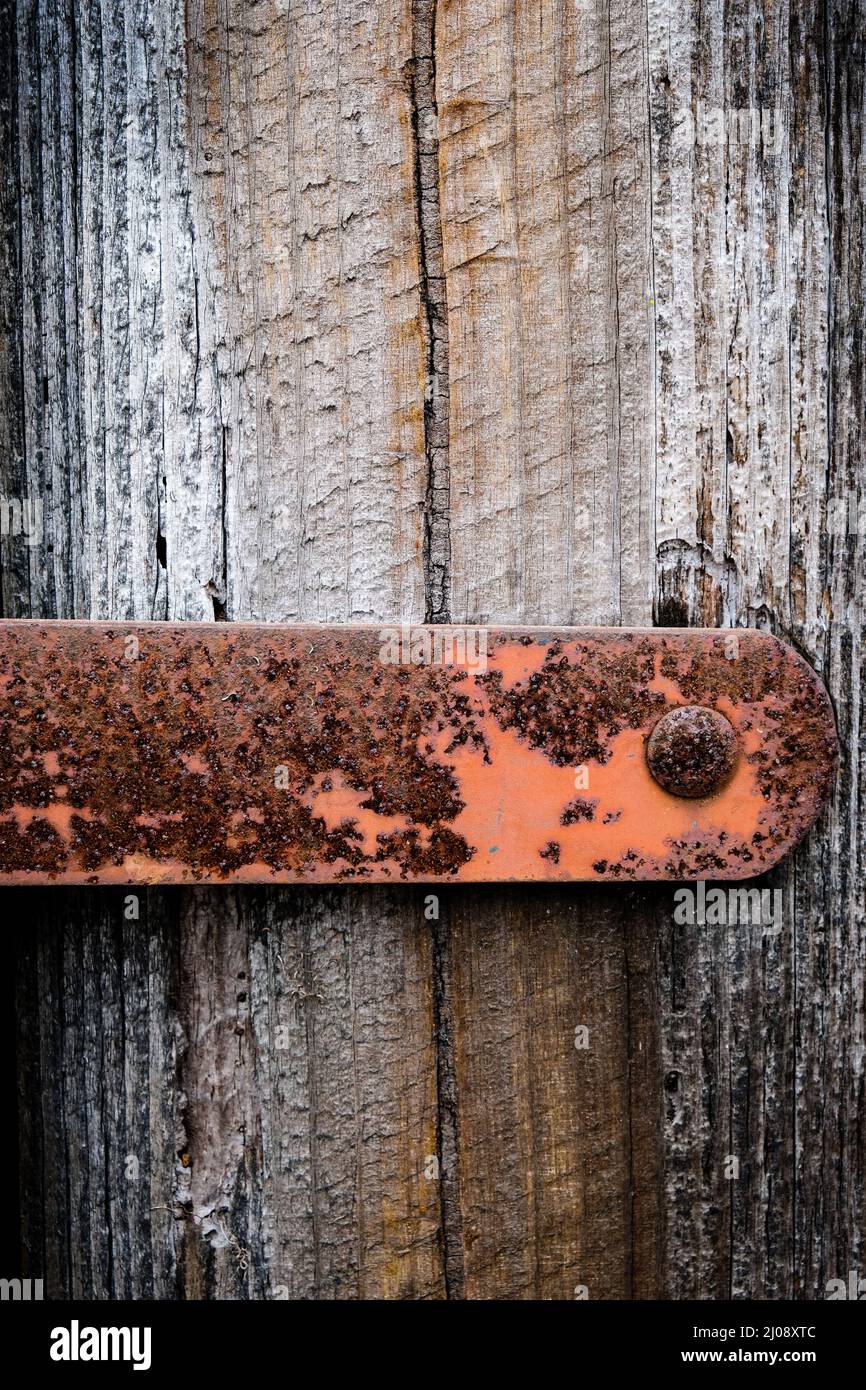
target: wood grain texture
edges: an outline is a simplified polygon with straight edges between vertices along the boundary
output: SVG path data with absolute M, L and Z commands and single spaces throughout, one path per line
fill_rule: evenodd
M 652 587 L 652 421 L 650 313 L 646 297 L 651 265 L 649 135 L 633 111 L 645 97 L 644 52 L 634 33 L 643 22 L 639 5 L 584 8 L 543 3 L 536 7 L 440 4 L 437 28 L 437 80 L 451 379 L 452 617 L 457 621 L 546 621 L 650 624 Z M 513 889 L 495 896 L 455 895 L 450 914 L 456 1127 L 459 1134 L 459 1200 L 466 1297 L 650 1297 L 660 1289 L 659 1090 L 642 1088 L 641 1071 L 656 1047 L 652 932 L 627 933 L 622 899 L 589 889 L 540 895 Z M 588 1048 L 577 1050 L 575 1029 L 588 1029 Z
M 24 228 L 23 313 L 5 312 L 23 341 L 20 379 L 5 371 L 27 438 L 12 485 L 63 499 L 46 507 L 46 543 L 6 580 L 5 611 L 119 618 L 407 619 L 424 617 L 426 319 L 421 307 L 411 99 L 403 67 L 412 60 L 409 6 L 295 7 L 289 27 L 282 7 L 129 6 L 26 6 L 4 13 L 18 64 L 18 104 L 4 126 L 16 164 L 5 195 Z M 22 1222 L 28 1268 L 47 1270 L 49 1292 L 89 1296 L 283 1297 L 434 1296 L 442 1292 L 438 1189 L 423 1173 L 437 1146 L 432 947 L 416 895 L 211 893 L 141 895 L 138 921 L 125 921 L 121 896 L 28 896 L 20 964 L 22 1096 L 43 1096 L 38 1112 L 24 1100 Z
M 654 166 L 654 292 L 657 301 L 659 468 L 657 621 L 767 626 L 797 645 L 828 683 L 839 718 L 844 762 L 835 809 L 773 879 L 784 895 L 782 930 L 708 929 L 696 939 L 665 922 L 659 944 L 663 963 L 661 1028 L 666 1110 L 667 1289 L 674 1296 L 823 1297 L 827 1282 L 861 1263 L 864 1209 L 857 1178 L 864 1136 L 862 1074 L 864 959 L 862 875 L 864 832 L 860 811 L 863 596 L 862 447 L 850 434 L 863 389 L 862 167 L 856 155 L 863 114 L 863 13 L 844 6 L 810 6 L 753 14 L 748 7 L 703 7 L 699 25 L 691 11 L 650 5 L 650 71 Z M 861 513 L 860 529 L 826 524 L 840 495 Z M 737 1180 L 724 1177 L 731 1158 L 740 1162 Z
M 545 3 L 531 6 L 444 4 L 437 25 L 437 83 L 440 108 L 443 224 L 449 313 L 454 621 L 530 621 L 648 624 L 651 618 L 653 553 L 651 314 L 647 291 L 651 275 L 650 180 L 642 6 L 630 4 L 590 7 Z
M 828 1280 L 863 1268 L 866 1014 L 863 782 L 864 376 L 864 10 L 862 0 L 764 7 L 751 0 L 563 0 L 349 0 L 343 3 L 1 0 L 0 492 L 44 504 L 43 545 L 3 536 L 3 615 L 335 621 L 432 621 L 764 626 L 795 644 L 831 688 L 844 753 L 836 800 L 811 839 L 772 877 L 785 905 L 779 929 L 677 927 L 666 890 L 444 889 L 431 924 L 418 891 L 149 891 L 132 919 L 120 894 L 14 893 L 23 1273 L 46 1278 L 49 1292 L 101 1297 L 823 1297 Z

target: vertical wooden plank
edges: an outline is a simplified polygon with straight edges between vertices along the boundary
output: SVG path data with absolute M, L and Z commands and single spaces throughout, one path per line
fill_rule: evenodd
M 446 5 L 438 6 L 436 43 L 443 229 L 450 341 L 453 619 L 460 621 L 647 623 L 651 619 L 653 538 L 653 417 L 649 298 L 651 281 L 650 184 L 642 5 Z M 652 898 L 591 890 L 531 893 L 511 888 L 450 896 L 439 948 L 447 962 L 454 1068 L 454 1126 L 459 1154 L 455 1208 L 463 1257 L 454 1292 L 470 1297 L 652 1297 L 659 1284 L 658 1171 L 661 1095 L 654 1069 L 657 1050 Z
M 11 258 L 17 269 L 14 332 L 17 368 L 4 379 L 10 418 L 19 423 L 20 455 L 2 460 L 4 492 L 39 503 L 42 516 L 36 545 L 9 537 L 13 557 L 4 582 L 4 610 L 14 616 L 160 616 L 158 498 L 165 388 L 164 300 L 149 255 L 153 224 L 183 192 L 170 173 L 158 180 L 159 129 L 144 98 L 166 70 L 182 68 L 182 32 L 160 49 L 145 16 L 126 9 L 33 3 L 5 12 L 17 84 L 6 127 L 13 160 L 6 170 L 8 205 L 16 207 Z M 48 1295 L 167 1297 L 175 1288 L 174 1241 L 152 1227 L 166 1162 L 175 1162 L 176 1092 L 173 929 L 158 904 L 126 903 L 122 895 L 41 893 L 17 897 L 19 1008 L 18 1081 L 22 1116 L 21 1223 L 26 1272 L 45 1279 Z M 148 191 L 148 205 L 136 203 L 135 189 Z M 127 215 L 131 196 L 140 217 Z
M 862 213 L 851 143 L 863 112 L 862 48 L 852 38 L 862 13 L 830 7 L 675 6 L 650 2 L 649 13 L 657 325 L 659 622 L 766 626 L 797 645 L 828 681 L 836 705 L 844 752 L 838 802 L 802 848 L 771 878 L 783 901 L 779 920 L 764 926 L 680 928 L 668 918 L 661 936 L 662 1053 L 665 1078 L 666 1285 L 670 1297 L 824 1297 L 829 1278 L 846 1277 L 862 1250 L 863 1204 L 854 1190 L 863 1121 L 862 1091 L 850 1059 L 863 1046 L 863 923 L 853 883 L 863 861 L 863 832 L 856 791 L 861 769 L 862 526 L 851 525 L 862 485 L 862 451 L 852 443 L 853 413 L 862 390 L 862 357 L 853 323 L 863 320 Z
M 185 1054 L 181 1060 L 183 1169 L 174 1187 L 175 1216 L 182 1221 L 184 1296 L 297 1298 L 428 1297 L 439 1294 L 438 1249 L 439 1211 L 435 1186 L 424 1180 L 425 1162 L 436 1150 L 435 1076 L 429 942 L 414 926 L 419 916 L 417 894 L 294 893 L 277 890 L 236 895 L 200 890 L 185 904 L 181 1016 L 185 1030 Z
M 17 164 L 5 189 L 6 256 L 24 288 L 21 314 L 9 299 L 5 320 L 22 374 L 4 357 L 11 420 L 23 422 L 20 464 L 10 484 L 47 498 L 45 548 L 18 561 L 4 592 L 12 612 L 124 618 L 417 619 L 424 616 L 423 549 L 429 475 L 424 423 L 429 323 L 421 302 L 410 5 L 284 6 L 32 4 L 16 14 L 17 105 L 3 126 Z M 433 958 L 417 895 L 344 891 L 326 895 L 201 892 L 154 894 L 130 908 L 121 895 L 30 895 L 20 945 L 20 997 L 44 1003 L 21 1015 L 24 1223 L 30 1273 L 48 1272 L 49 1292 L 91 1296 L 283 1297 L 440 1296 L 439 1191 L 423 1174 L 437 1147 Z
M 214 357 L 225 454 L 228 617 L 261 620 L 398 620 L 424 611 L 419 510 L 426 490 L 423 426 L 424 349 L 420 313 L 413 135 L 405 69 L 412 57 L 411 9 L 405 0 L 378 6 L 359 0 L 346 6 L 266 3 L 249 9 L 205 0 L 190 7 L 192 148 L 208 254 L 201 287 L 203 317 L 216 348 Z
M 113 891 L 95 894 L 76 904 L 62 891 L 10 894 L 11 920 L 17 922 L 17 1077 L 20 1100 L 21 1238 L 25 1276 L 45 1279 L 46 1297 L 72 1290 L 80 1297 L 172 1297 L 175 1285 L 174 1233 L 153 1230 L 153 1211 L 165 1198 L 165 1171 L 171 1171 L 176 1152 L 176 1030 L 172 1010 L 178 946 L 176 926 L 159 895 L 140 895 L 140 920 L 125 920 L 125 894 Z
M 863 326 L 866 304 L 864 209 L 866 194 L 862 141 L 866 88 L 866 10 L 860 0 L 792 15 L 797 58 L 794 100 L 795 170 L 809 166 L 800 153 L 809 144 L 820 154 L 820 130 L 826 131 L 825 164 L 814 159 L 812 178 L 801 177 L 799 227 L 806 223 L 816 181 L 825 174 L 829 263 L 810 257 L 801 231 L 797 267 L 802 286 L 800 355 L 805 359 L 816 332 L 809 304 L 827 302 L 827 358 L 794 418 L 805 423 L 792 442 L 798 462 L 809 414 L 826 408 L 828 472 L 822 475 L 823 454 L 797 472 L 793 592 L 800 605 L 791 616 L 795 634 L 824 670 L 836 706 L 843 757 L 837 798 L 822 829 L 796 857 L 794 899 L 796 974 L 794 983 L 795 1133 L 794 1292 L 824 1298 L 829 1281 L 863 1268 L 866 1249 L 866 1202 L 862 1178 L 866 1112 L 861 1070 L 866 1040 L 866 919 L 862 892 L 866 863 L 866 822 L 863 815 L 864 741 L 864 605 L 866 601 L 866 473 L 862 427 L 866 383 Z M 824 487 L 823 526 L 815 528 L 813 499 Z M 823 39 L 823 64 L 816 63 Z
M 191 106 L 203 223 L 198 231 L 212 249 L 201 288 L 202 317 L 214 339 L 224 478 L 225 571 L 217 599 L 233 619 L 394 620 L 423 617 L 422 545 L 427 475 L 424 432 L 425 328 L 420 300 L 414 145 L 408 83 L 398 77 L 412 58 L 411 11 L 404 3 L 382 8 L 361 1 L 347 6 L 241 7 L 206 4 L 191 11 Z M 179 1176 L 175 1197 L 190 1219 L 183 1223 L 186 1296 L 429 1297 L 441 1293 L 438 1195 L 423 1175 L 425 1156 L 437 1150 L 431 946 L 416 901 L 401 892 L 294 894 L 196 892 L 184 909 L 185 1132 L 190 1172 Z
M 652 404 L 648 338 L 650 269 L 648 144 L 643 118 L 645 77 L 639 37 L 646 25 L 642 6 L 516 6 L 512 5 L 441 5 L 437 25 L 437 81 L 451 352 L 452 465 L 460 469 L 452 488 L 454 620 L 646 622 L 652 609 Z
M 5 407 L 0 413 L 0 453 L 3 488 L 8 496 L 20 498 L 27 493 L 24 457 L 24 416 L 20 377 L 23 326 L 20 308 L 23 276 L 19 230 L 20 208 L 23 188 L 19 181 L 19 89 L 16 32 L 16 7 L 12 0 L 3 0 L 0 10 L 1 59 L 0 88 L 0 267 L 0 395 Z M 0 601 L 4 615 L 14 613 L 26 597 L 29 585 L 30 546 L 9 543 L 4 534 L 0 539 Z
M 660 1249 L 656 1200 L 658 1173 L 657 1041 L 651 1024 L 657 1010 L 654 946 L 648 894 L 582 890 L 569 896 L 555 890 L 529 893 L 506 889 L 454 894 L 448 912 L 453 997 L 461 1236 L 464 1254 L 459 1294 L 468 1298 L 543 1298 L 652 1297 L 657 1290 Z

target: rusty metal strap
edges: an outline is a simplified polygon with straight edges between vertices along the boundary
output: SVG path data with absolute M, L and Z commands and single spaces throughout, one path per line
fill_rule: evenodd
M 20 621 L 0 623 L 0 883 L 328 882 L 739 879 L 767 870 L 804 835 L 829 795 L 838 756 L 835 728 L 827 693 L 806 663 L 789 647 L 758 631 L 322 627 Z

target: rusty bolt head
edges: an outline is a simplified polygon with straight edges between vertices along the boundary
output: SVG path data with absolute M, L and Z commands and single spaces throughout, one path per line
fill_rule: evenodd
M 698 706 L 684 706 L 672 710 L 655 725 L 647 742 L 646 754 L 649 767 L 654 778 L 663 788 L 674 795 L 690 798 L 706 797 L 717 791 L 728 781 L 736 762 L 737 748 L 736 734 L 730 722 L 714 709 Z

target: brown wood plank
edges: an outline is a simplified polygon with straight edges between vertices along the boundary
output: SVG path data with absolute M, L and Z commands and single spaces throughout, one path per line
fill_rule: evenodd
M 436 25 L 443 225 L 450 340 L 453 619 L 649 624 L 652 592 L 652 407 L 648 288 L 651 276 L 649 132 L 636 114 L 645 98 L 640 7 L 628 3 L 590 10 L 542 3 L 538 8 L 484 5 L 444 7 Z M 647 1082 L 647 1066 L 657 1049 L 651 914 L 645 906 L 634 936 L 624 934 L 620 906 L 604 894 L 583 890 L 578 894 L 454 896 L 448 922 L 455 1062 L 455 1127 L 459 1136 L 459 1201 L 467 1297 L 650 1297 L 660 1289 L 660 1090 Z M 587 1028 L 587 1049 L 575 1048 L 577 1028 Z

